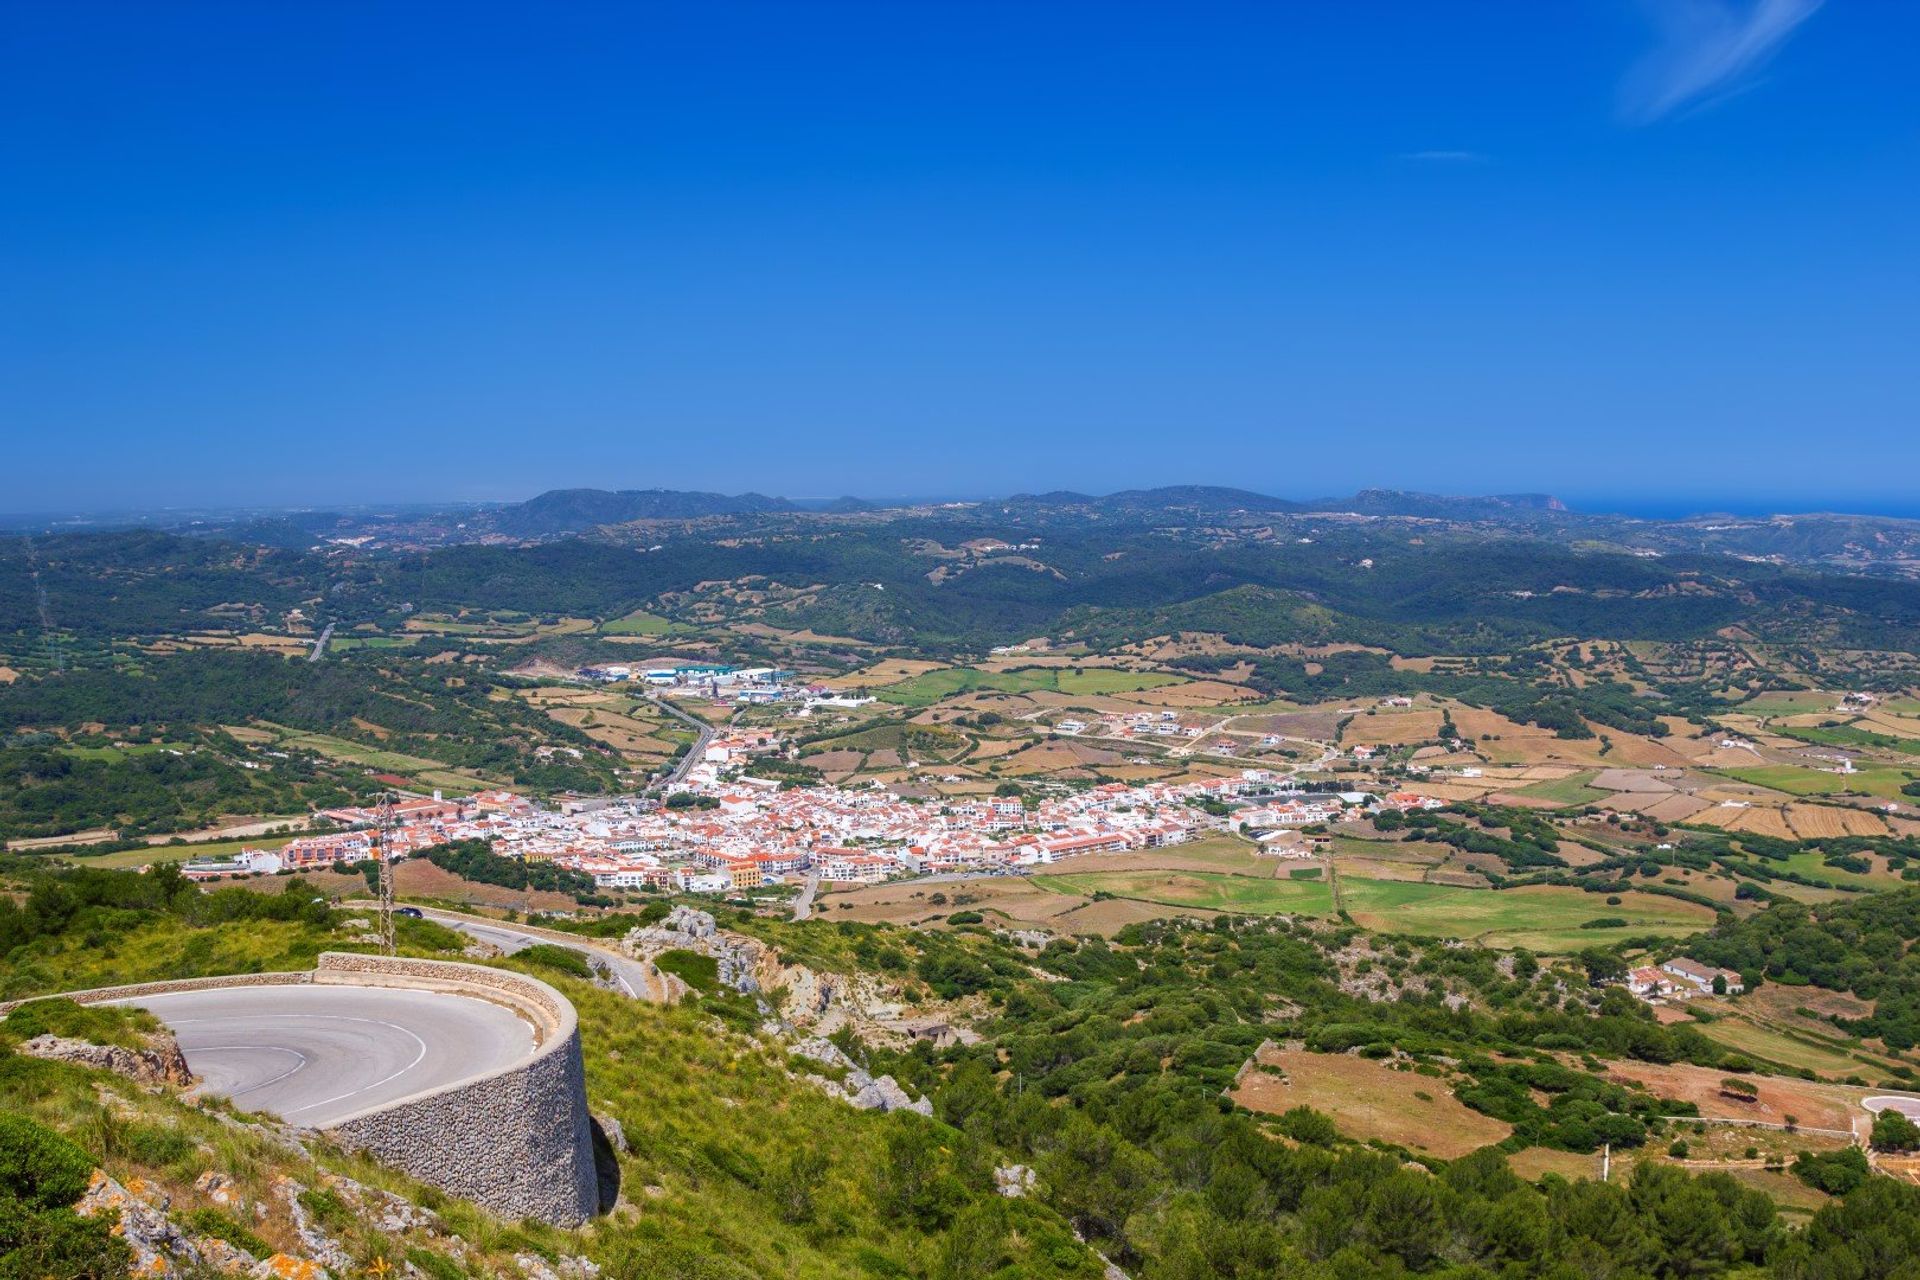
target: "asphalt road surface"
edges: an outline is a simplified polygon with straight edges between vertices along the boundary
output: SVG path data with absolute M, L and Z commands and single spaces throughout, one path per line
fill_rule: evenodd
M 629 998 L 654 999 L 654 979 L 647 965 L 604 948 L 563 942 L 551 937 L 522 932 L 509 925 L 477 921 L 467 917 L 426 909 L 424 916 L 499 949 L 504 954 L 512 954 L 537 943 L 565 947 L 581 954 L 610 972 L 614 981 Z
M 667 786 L 681 782 L 692 767 L 704 759 L 706 748 L 714 736 L 713 728 L 701 720 L 675 706 L 664 697 L 652 696 L 653 702 L 666 714 L 695 730 L 696 738 L 688 749 L 676 762 L 664 780 Z
M 481 1000 L 449 994 L 370 987 L 325 985 L 219 989 L 165 994 L 121 1002 L 148 1008 L 174 1032 L 203 1091 L 229 1097 L 244 1110 L 273 1112 L 292 1124 L 319 1128 L 366 1109 L 502 1068 L 528 1057 L 534 1049 L 533 1028 L 510 1010 Z

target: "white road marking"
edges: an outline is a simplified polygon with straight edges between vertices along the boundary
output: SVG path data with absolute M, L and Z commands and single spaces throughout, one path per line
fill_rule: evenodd
M 403 1033 L 415 1041 L 418 1051 L 410 1063 L 380 1080 L 359 1088 L 283 1113 L 284 1118 L 362 1094 L 378 1088 L 409 1072 L 423 1060 L 427 1053 L 427 1045 L 420 1037 L 408 1029 L 397 1024 L 370 1019 L 346 1019 L 385 1026 Z
M 273 1019 L 304 1019 L 354 1022 L 385 1027 L 401 1033 L 414 1041 L 419 1049 L 411 1062 L 386 1077 L 359 1088 L 282 1113 L 284 1118 L 360 1095 L 382 1086 L 414 1069 L 425 1057 L 428 1051 L 425 1041 L 406 1027 L 384 1020 L 329 1014 L 276 1013 L 221 1018 L 172 1020 L 168 1025 L 179 1026 L 214 1023 L 257 1022 L 263 1017 Z
M 233 1092 L 227 1096 L 236 1098 L 277 1083 L 296 1073 L 308 1064 L 308 1058 L 297 1050 L 283 1046 L 252 1044 L 236 1044 L 232 1045 L 211 1045 L 195 1046 L 194 1053 L 215 1053 L 225 1051 L 263 1051 L 290 1054 L 298 1060 L 295 1066 L 277 1076 Z

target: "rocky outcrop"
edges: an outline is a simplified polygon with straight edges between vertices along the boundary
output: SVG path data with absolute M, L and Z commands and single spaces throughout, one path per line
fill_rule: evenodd
M 666 951 L 684 949 L 716 959 L 719 980 L 723 985 L 745 994 L 758 994 L 762 989 L 756 974 L 764 948 L 758 941 L 720 930 L 714 917 L 709 913 L 685 906 L 675 908 L 657 924 L 631 930 L 623 940 L 625 949 L 636 958 L 649 961 Z
M 158 1276 L 211 1270 L 233 1275 L 248 1275 L 265 1280 L 281 1274 L 271 1269 L 271 1260 L 258 1260 L 249 1252 L 225 1241 L 184 1231 L 169 1216 L 170 1199 L 162 1192 L 141 1181 L 123 1185 L 100 1170 L 95 1170 L 88 1190 L 74 1208 L 81 1216 L 106 1218 L 113 1234 L 126 1244 L 133 1256 L 133 1275 Z M 326 1273 L 309 1264 L 310 1272 L 306 1277 L 283 1275 L 281 1280 L 318 1280 Z
M 1019 1164 L 1010 1164 L 995 1169 L 993 1174 L 997 1193 L 1005 1197 L 1020 1198 L 1033 1194 L 1037 1185 L 1037 1175 L 1032 1168 Z
M 145 1048 L 134 1049 L 45 1034 L 33 1038 L 21 1044 L 19 1051 L 27 1055 L 111 1072 L 145 1085 L 170 1084 L 185 1087 L 194 1083 L 194 1078 L 175 1038 L 167 1033 L 153 1033 L 145 1038 Z
M 857 1108 L 886 1112 L 906 1110 L 931 1117 L 933 1108 L 928 1098 L 915 1099 L 889 1075 L 875 1077 L 861 1068 L 837 1046 L 822 1037 L 812 1037 L 793 1047 L 792 1053 L 844 1073 L 839 1081 L 818 1075 L 807 1076 L 813 1083 Z

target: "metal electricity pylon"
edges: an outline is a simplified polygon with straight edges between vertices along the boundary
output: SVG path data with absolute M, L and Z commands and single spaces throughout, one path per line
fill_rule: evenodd
M 382 793 L 377 810 L 377 845 L 375 853 L 378 876 L 378 928 L 380 945 L 384 954 L 392 957 L 396 950 L 394 923 L 394 891 L 392 861 L 392 838 L 395 826 L 393 793 L 389 791 Z

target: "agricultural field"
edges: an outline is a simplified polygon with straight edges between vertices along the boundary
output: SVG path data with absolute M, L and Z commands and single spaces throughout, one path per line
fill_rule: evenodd
M 599 630 L 602 634 L 626 637 L 649 637 L 666 635 L 676 630 L 686 629 L 666 618 L 643 610 L 638 610 L 627 615 L 601 624 Z
M 880 687 L 874 695 L 883 701 L 908 707 L 924 707 L 961 694 L 976 692 L 1024 693 L 1045 692 L 1092 696 L 1142 692 L 1188 683 L 1188 678 L 1167 673 L 1126 671 L 1112 668 L 1074 668 L 1024 667 L 1001 671 L 987 671 L 970 667 L 950 667 L 923 672 L 908 679 Z
M 1870 1067 L 1852 1053 L 1800 1034 L 1793 1034 L 1730 1015 L 1702 1025 L 1699 1029 L 1711 1039 L 1757 1059 L 1795 1070 L 1808 1070 L 1824 1076 L 1841 1077 L 1870 1069 L 1877 1072 L 1879 1067 Z
M 1498 890 L 1341 876 L 1341 902 L 1356 924 L 1373 931 L 1465 939 L 1495 947 L 1525 947 L 1542 952 L 1569 952 L 1646 934 L 1685 935 L 1711 926 L 1715 914 L 1706 907 L 1661 896 L 1632 892 L 1622 895 L 1619 905 L 1608 905 L 1605 897 L 1569 887 L 1535 886 Z M 1626 926 L 1590 929 L 1581 927 L 1591 920 L 1624 918 Z
M 1504 1140 L 1512 1130 L 1506 1123 L 1465 1107 L 1443 1080 L 1359 1056 L 1286 1050 L 1264 1045 L 1242 1072 L 1230 1095 L 1235 1103 L 1253 1111 L 1276 1115 L 1303 1105 L 1330 1116 L 1344 1134 L 1360 1140 L 1391 1143 L 1417 1153 L 1451 1159 Z
M 1348 722 L 1342 741 L 1347 744 L 1364 744 L 1386 747 L 1433 741 L 1439 737 L 1443 714 L 1440 710 L 1408 709 L 1372 711 L 1356 715 Z
M 1793 795 L 1835 795 L 1847 792 L 1862 793 L 1890 800 L 1900 799 L 1902 787 L 1920 776 L 1920 771 L 1898 769 L 1886 766 L 1869 765 L 1847 775 L 1816 769 L 1790 765 L 1773 765 L 1747 768 L 1724 768 L 1710 771 L 1737 781 Z
M 1604 802 L 1611 798 L 1611 793 L 1590 786 L 1599 771 L 1588 770 L 1574 773 L 1563 778 L 1531 783 L 1510 793 L 1516 797 L 1547 802 L 1558 807 L 1575 807 Z
M 314 753 L 330 759 L 406 776 L 426 785 L 465 790 L 476 790 L 497 784 L 495 780 L 476 773 L 451 768 L 441 762 L 400 752 L 390 751 L 330 735 L 300 731 L 276 725 L 268 725 L 275 731 L 279 745 Z
M 1135 870 L 1033 875 L 1035 885 L 1052 891 L 1089 897 L 1100 894 L 1155 904 L 1241 914 L 1296 914 L 1326 917 L 1335 914 L 1330 886 L 1322 881 L 1278 880 L 1211 872 L 1164 870 Z
M 89 855 L 75 856 L 72 860 L 80 866 L 110 869 L 132 869 L 144 866 L 182 862 L 202 858 L 229 857 L 245 848 L 273 850 L 289 843 L 296 836 L 284 835 L 197 842 L 188 844 L 158 844 L 93 856 Z
M 988 877 L 928 884 L 910 881 L 847 889 L 832 887 L 822 893 L 817 913 L 824 919 L 945 928 L 949 916 L 959 911 L 978 911 L 994 926 L 1042 929 L 1064 936 L 1111 936 L 1127 925 L 1152 919 L 1182 916 L 1209 918 L 1216 912 L 1122 899 L 1093 900 L 1090 896 L 1056 889 L 1023 877 Z

